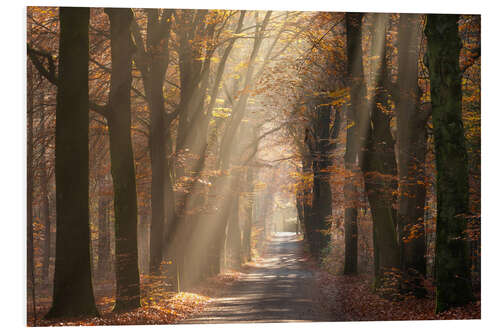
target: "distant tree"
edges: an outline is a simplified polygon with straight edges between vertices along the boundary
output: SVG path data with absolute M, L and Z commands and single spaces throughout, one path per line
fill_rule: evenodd
M 461 45 L 458 33 L 458 23 L 459 15 L 443 15 L 433 14 L 427 16 L 425 31 L 428 43 L 427 55 L 431 89 L 432 116 L 437 172 L 437 211 L 436 234 L 436 312 L 442 312 L 454 306 L 465 304 L 473 299 L 470 274 L 470 269 L 468 263 L 468 250 L 464 233 L 467 223 L 466 218 L 469 202 L 468 198 L 469 194 L 467 156 L 462 118 L 462 103 L 461 76 L 459 64 L 459 57 Z
M 89 315 L 94 316 L 98 314 L 93 293 L 90 256 L 89 199 L 89 162 L 88 139 L 89 117 L 88 76 L 89 50 L 89 8 L 67 8 L 63 7 L 59 9 L 60 31 L 59 60 L 59 79 L 56 112 L 56 160 L 55 164 L 56 182 L 56 206 L 57 214 L 56 253 L 53 298 L 52 306 L 45 318 Z
M 317 257 L 325 254 L 330 241 L 330 230 L 332 218 L 332 196 L 330 183 L 331 173 L 329 169 L 332 164 L 332 158 L 331 154 L 336 145 L 333 140 L 337 138 L 339 132 L 341 119 L 339 110 L 333 111 L 328 99 L 322 98 L 315 98 L 311 104 L 314 111 L 313 125 L 309 130 L 306 142 L 313 158 L 312 165 L 313 177 L 312 202 L 308 224 L 308 241 L 311 253 Z

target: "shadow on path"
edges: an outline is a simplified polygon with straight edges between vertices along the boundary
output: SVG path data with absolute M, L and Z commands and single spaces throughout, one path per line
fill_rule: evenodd
M 194 324 L 211 323 L 264 322 L 339 321 L 343 319 L 334 317 L 320 308 L 318 298 L 319 292 L 314 281 L 315 273 L 306 267 L 302 243 L 295 234 L 282 232 L 276 234 L 268 244 L 263 258 L 257 262 L 255 267 L 250 267 L 230 288 L 228 293 L 231 297 L 218 298 L 211 302 L 204 311 L 193 317 L 181 322 Z

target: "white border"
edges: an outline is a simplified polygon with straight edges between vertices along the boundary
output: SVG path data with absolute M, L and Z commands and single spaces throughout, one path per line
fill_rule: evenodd
M 322 1 L 314 0 L 295 2 L 288 0 L 236 2 L 227 0 L 196 1 L 192 0 L 151 1 L 123 0 L 76 1 L 9 1 L 3 6 L 2 29 L 2 88 L 1 129 L 2 157 L 1 168 L 2 189 L 0 198 L 3 236 L 0 242 L 2 249 L 2 294 L 0 316 L 2 320 L 0 325 L 8 329 L 25 330 L 25 288 L 26 234 L 25 230 L 26 212 L 25 190 L 26 186 L 25 170 L 26 166 L 25 95 L 26 80 L 25 29 L 25 5 L 58 5 L 75 6 L 209 8 L 297 10 L 354 11 L 482 14 L 482 67 L 487 69 L 482 71 L 482 121 L 483 145 L 482 149 L 483 187 L 482 199 L 483 207 L 482 217 L 483 265 L 482 283 L 483 289 L 483 313 L 481 321 L 434 321 L 294 324 L 260 324 L 256 327 L 252 324 L 185 326 L 129 326 L 92 328 L 99 330 L 173 330 L 177 332 L 199 330 L 214 332 L 273 330 L 311 330 L 374 330 L 378 332 L 389 332 L 414 331 L 420 333 L 424 330 L 461 332 L 482 331 L 493 331 L 499 312 L 497 308 L 499 293 L 499 273 L 497 256 L 500 231 L 497 207 L 498 176 L 496 172 L 499 162 L 498 136 L 500 123 L 498 96 L 500 74 L 498 70 L 499 54 L 498 44 L 500 28 L 497 24 L 500 20 L 494 1 L 481 0 L 467 1 L 422 0 L 416 1 L 387 0 L 381 1 Z M 64 330 L 72 330 L 77 328 L 60 328 Z

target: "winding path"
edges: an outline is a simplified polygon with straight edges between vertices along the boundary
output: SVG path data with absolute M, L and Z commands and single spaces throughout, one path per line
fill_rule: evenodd
M 300 322 L 323 321 L 334 321 L 343 320 L 339 316 L 326 312 L 320 308 L 318 299 L 319 293 L 315 281 L 315 272 L 306 267 L 302 243 L 294 233 L 277 233 L 268 244 L 263 258 L 254 267 L 250 267 L 231 287 L 228 293 L 229 297 L 218 298 L 211 302 L 204 311 L 182 322 L 190 324 L 250 322 Z

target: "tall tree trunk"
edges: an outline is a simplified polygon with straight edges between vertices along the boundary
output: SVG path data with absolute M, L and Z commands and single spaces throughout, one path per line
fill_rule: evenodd
M 437 287 L 436 298 L 436 312 L 440 312 L 452 307 L 466 303 L 473 299 L 471 284 L 467 244 L 464 238 L 464 232 L 466 228 L 466 215 L 468 211 L 468 179 L 467 156 L 462 118 L 462 106 L 461 77 L 459 65 L 459 56 L 461 45 L 458 33 L 458 23 L 459 15 L 436 15 L 427 15 L 427 22 L 425 31 L 428 41 L 428 49 L 427 53 L 431 87 L 432 116 L 437 172 L 437 211 L 436 234 L 436 281 Z
M 115 229 L 116 283 L 117 286 L 115 312 L 128 310 L 140 307 L 140 287 L 138 265 L 137 226 L 137 200 L 134 161 L 131 137 L 131 111 L 130 94 L 132 78 L 131 68 L 132 46 L 130 27 L 133 17 L 131 9 L 105 9 L 111 24 L 111 50 L 112 62 L 111 85 L 109 99 L 109 117 L 111 169 L 114 191 Z
M 89 199 L 89 162 L 88 139 L 89 115 L 88 84 L 89 38 L 88 30 L 90 8 L 63 8 L 59 10 L 60 26 L 59 65 L 59 80 L 56 111 L 56 150 L 55 155 L 57 228 L 56 239 L 56 254 L 53 295 L 53 304 L 45 318 L 89 315 L 94 316 L 98 314 L 93 293 L 90 254 Z
M 344 158 L 346 171 L 346 176 L 344 188 L 344 206 L 345 249 L 344 274 L 357 274 L 358 240 L 358 227 L 357 223 L 359 194 L 354 175 L 359 151 L 359 136 L 356 115 L 362 112 L 366 96 L 366 90 L 363 73 L 362 44 L 362 22 L 364 14 L 360 13 L 346 13 L 346 20 L 347 60 L 347 73 L 349 81 L 350 95 L 350 104 L 347 114 L 347 127 L 346 150 Z
M 165 73 L 169 62 L 169 40 L 173 10 L 163 10 L 160 16 L 159 9 L 145 9 L 148 17 L 146 43 L 144 43 L 138 24 L 134 21 L 132 25 L 132 31 L 138 45 L 135 57 L 136 64 L 141 72 L 146 97 L 150 111 L 150 149 L 152 174 L 151 195 L 152 217 L 150 228 L 150 241 L 149 245 L 150 259 L 150 271 L 153 275 L 158 272 L 162 259 L 163 242 L 166 234 L 166 211 L 174 200 L 173 191 L 168 192 L 168 197 L 165 192 L 169 190 L 169 183 L 167 177 L 166 146 L 168 137 L 164 136 L 170 122 L 166 120 L 165 114 L 163 89 Z M 173 225 L 175 217 L 172 213 L 169 225 Z
M 157 273 L 162 259 L 162 242 L 164 238 L 165 214 L 165 191 L 164 191 L 166 171 L 166 160 L 165 143 L 164 130 L 165 132 L 163 117 L 164 110 L 163 101 L 163 84 L 154 80 L 152 81 L 156 82 L 152 84 L 151 127 L 151 152 L 152 174 L 151 194 L 152 216 L 150 236 L 150 269 L 151 273 Z M 160 74 L 150 73 L 154 77 Z
M 393 270 L 400 267 L 397 227 L 397 213 L 395 207 L 395 194 L 397 190 L 397 169 L 395 155 L 394 140 L 391 133 L 390 121 L 391 117 L 383 108 L 390 108 L 387 104 L 387 87 L 388 83 L 385 34 L 374 34 L 372 55 L 380 55 L 379 66 L 375 65 L 375 93 L 370 116 L 365 134 L 361 166 L 364 175 L 365 189 L 370 205 L 373 220 L 374 258 L 375 288 L 388 287 L 393 283 L 392 276 Z M 385 29 L 386 19 L 383 14 L 376 14 L 376 20 L 375 29 Z M 396 292 L 395 288 L 390 287 L 386 290 L 390 293 Z
M 34 253 L 34 242 L 33 219 L 33 183 L 34 179 L 33 156 L 34 152 L 33 127 L 34 110 L 33 83 L 34 78 L 32 66 L 28 63 L 27 75 L 28 73 L 27 82 L 28 86 L 27 91 L 27 169 L 27 242 L 27 289 L 32 302 L 32 308 L 26 310 L 33 312 L 34 325 L 36 325 L 37 318 L 36 309 L 35 276 Z M 28 29 L 29 34 L 31 31 L 31 23 Z M 29 302 L 27 302 L 27 306 L 29 306 Z
M 318 100 L 316 108 L 317 123 L 316 125 L 317 141 L 315 151 L 312 152 L 313 156 L 313 171 L 314 175 L 313 190 L 313 197 L 311 211 L 312 213 L 310 239 L 310 249 L 312 254 L 316 257 L 320 257 L 329 244 L 330 240 L 330 235 L 329 230 L 331 225 L 332 213 L 332 197 L 330 183 L 330 172 L 328 168 L 331 164 L 329 132 L 330 132 L 331 112 L 331 106 L 327 104 L 322 106 Z
M 419 15 L 409 14 L 401 14 L 398 31 L 398 79 L 394 96 L 396 100 L 399 179 L 398 217 L 401 253 L 401 267 L 403 271 L 404 281 L 410 281 L 402 290 L 416 293 L 419 297 L 425 295 L 425 290 L 422 285 L 422 280 L 425 276 L 426 270 L 426 262 L 425 257 L 426 251 L 425 240 L 424 215 L 425 196 L 424 169 L 426 141 L 426 123 L 428 118 L 423 112 L 419 112 L 418 104 L 420 95 L 418 87 L 419 25 Z

